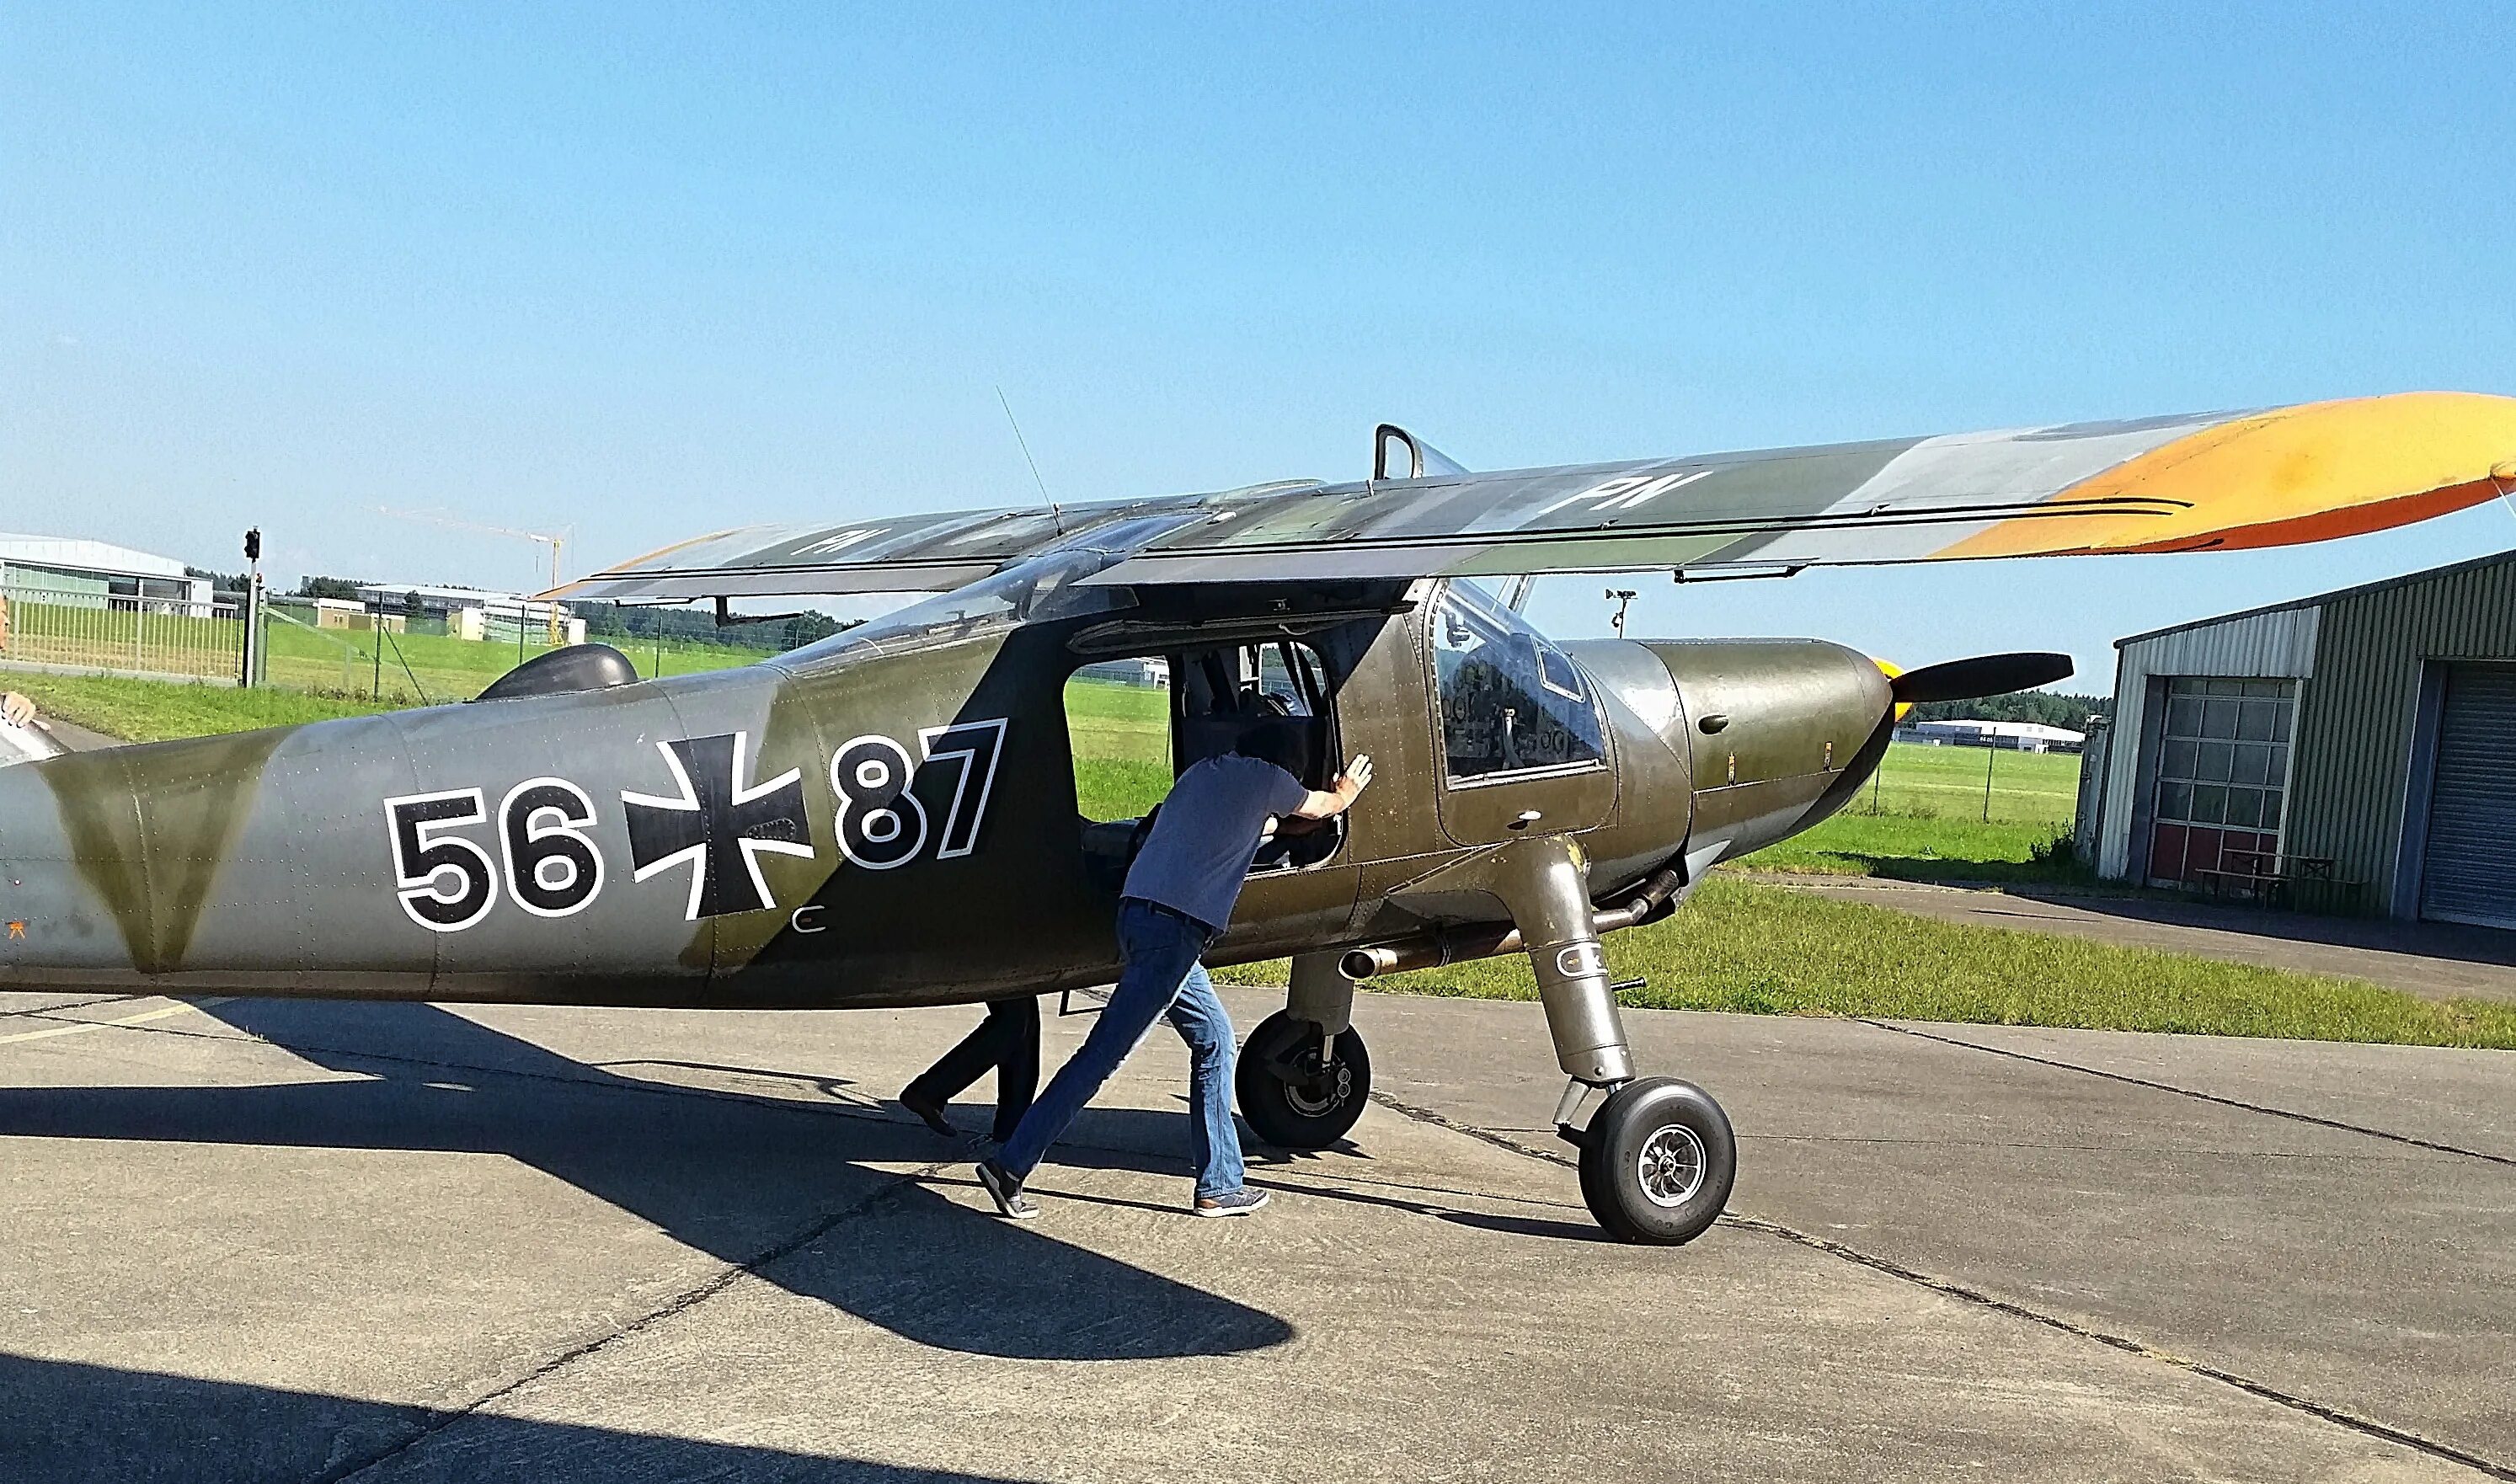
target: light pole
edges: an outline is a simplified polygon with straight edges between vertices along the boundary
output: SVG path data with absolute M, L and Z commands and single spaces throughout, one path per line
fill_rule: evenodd
M 1616 602 L 1616 608 L 1612 618 L 1612 628 L 1619 639 L 1623 635 L 1627 609 L 1638 594 L 1635 590 L 1607 589 L 1604 594 L 1606 599 Z
M 243 550 L 249 564 L 248 584 L 244 598 L 244 627 L 239 686 L 249 688 L 258 684 L 265 667 L 263 653 L 263 577 L 259 570 L 262 542 L 261 532 L 255 526 L 244 534 Z

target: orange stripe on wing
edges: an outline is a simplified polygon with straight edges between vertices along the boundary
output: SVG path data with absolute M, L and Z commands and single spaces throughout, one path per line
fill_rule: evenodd
M 2468 393 L 2423 392 L 2305 404 L 2237 419 L 2181 437 L 2055 494 L 2054 501 L 2126 496 L 2176 503 L 2187 508 L 2164 516 L 2110 513 L 2004 520 L 1938 554 L 1943 558 L 2253 548 L 2304 543 L 2403 525 L 2483 502 L 2496 491 L 2491 472 L 2516 454 L 2516 398 Z

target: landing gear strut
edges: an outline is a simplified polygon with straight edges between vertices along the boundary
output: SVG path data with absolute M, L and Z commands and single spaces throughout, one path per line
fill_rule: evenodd
M 1719 1216 L 1733 1187 L 1737 1147 L 1727 1117 L 1712 1098 L 1691 1084 L 1669 1078 L 1636 1079 L 1590 902 L 1586 864 L 1574 841 L 1557 835 L 1514 843 L 1495 854 L 1490 887 L 1509 910 L 1524 938 L 1561 1067 L 1572 1080 L 1555 1119 L 1561 1132 L 1580 1148 L 1580 1184 L 1586 1205 L 1604 1229 L 1623 1242 L 1678 1245 L 1695 1239 Z M 1610 1094 L 1578 1132 L 1570 1127 L 1573 1111 L 1593 1089 Z

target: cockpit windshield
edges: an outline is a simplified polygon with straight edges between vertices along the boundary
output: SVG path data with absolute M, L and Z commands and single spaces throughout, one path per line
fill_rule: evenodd
M 1597 763 L 1604 757 L 1603 721 L 1587 677 L 1569 657 L 1513 612 L 1472 583 L 1452 582 L 1445 588 L 1434 614 L 1432 637 L 1447 773 L 1455 781 L 1507 773 Z

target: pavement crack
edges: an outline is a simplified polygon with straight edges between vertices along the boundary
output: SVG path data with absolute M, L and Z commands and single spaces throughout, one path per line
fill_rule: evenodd
M 838 1227 L 872 1213 L 879 1206 L 898 1199 L 960 1160 L 944 1160 L 901 1175 L 785 1239 L 721 1271 L 615 1329 L 545 1358 L 526 1373 L 484 1393 L 458 1408 L 433 1412 L 411 1436 L 360 1458 L 336 1464 L 314 1477 L 310 1484 L 339 1484 L 392 1461 L 486 1407 L 605 1349 L 698 1306 L 741 1280 L 818 1242 Z
M 146 996 L 114 994 L 63 1003 L 21 1008 L 0 1010 L 0 1017 L 58 1018 L 61 1011 L 93 1008 L 102 1005 L 128 1002 L 149 998 Z
M 2178 1369 L 2357 1433 L 2480 1471 L 2488 1476 L 2516 1484 L 2516 1467 L 2287 1391 L 2197 1359 L 2160 1350 L 2142 1341 L 2101 1330 L 1921 1271 L 1845 1244 L 1762 1217 L 1725 1211 L 1719 1224 L 1790 1242 L 1945 1297 Z M 1576 1158 L 1523 1142 L 1374 1090 L 1369 1099 L 1401 1114 L 1532 1159 L 1578 1170 Z
M 1987 1046 L 1886 1021 L 1856 1016 L 1860 1023 L 1905 1036 L 2174 1094 L 2239 1110 L 2271 1116 L 2335 1131 L 2355 1134 L 2427 1150 L 2516 1168 L 2516 1158 L 2259 1103 L 2012 1050 Z

